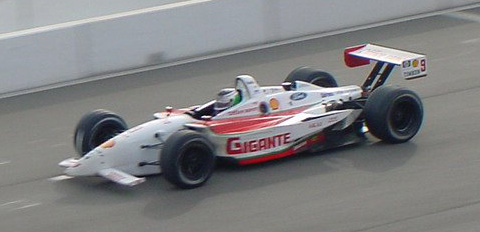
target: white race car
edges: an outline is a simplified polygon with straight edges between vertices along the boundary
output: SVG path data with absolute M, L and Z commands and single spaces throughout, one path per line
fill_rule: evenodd
M 233 161 L 241 165 L 257 163 L 292 155 L 305 151 L 315 151 L 363 141 L 367 131 L 387 143 L 400 143 L 408 141 L 419 131 L 423 118 L 423 105 L 418 95 L 408 89 L 383 85 L 394 67 L 400 65 L 402 76 L 407 79 L 422 77 L 427 75 L 427 63 L 425 55 L 370 44 L 346 48 L 344 53 L 346 66 L 352 67 L 369 64 L 371 60 L 377 63 L 362 86 L 353 85 L 338 87 L 334 78 L 326 72 L 307 67 L 298 68 L 291 72 L 281 86 L 260 87 L 252 76 L 244 75 L 238 76 L 235 81 L 235 88 L 221 90 L 217 99 L 203 105 L 180 109 L 166 108 L 165 112 L 154 114 L 155 119 L 129 129 L 122 118 L 110 111 L 98 110 L 86 114 L 77 125 L 74 138 L 75 148 L 80 157 L 64 160 L 58 164 L 66 168 L 65 173 L 71 176 L 101 176 L 120 184 L 130 186 L 144 182 L 147 175 L 163 173 L 168 181 L 181 188 L 195 188 L 205 183 L 213 173 L 215 160 L 220 158 Z

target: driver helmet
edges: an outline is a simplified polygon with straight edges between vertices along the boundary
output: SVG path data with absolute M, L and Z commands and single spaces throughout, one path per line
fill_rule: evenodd
M 233 106 L 237 104 L 241 101 L 241 98 L 239 92 L 233 88 L 225 88 L 220 91 L 217 95 L 217 97 L 214 106 L 214 110 L 218 112 L 222 111 Z

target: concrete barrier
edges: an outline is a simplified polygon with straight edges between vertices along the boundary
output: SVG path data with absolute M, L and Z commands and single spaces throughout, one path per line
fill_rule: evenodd
M 4 0 L 0 0 L 0 34 L 32 28 L 72 21 L 113 14 L 121 12 L 129 11 L 161 5 L 181 1 L 179 0 L 90 0 Z
M 0 35 L 0 95 L 60 83 L 64 83 L 91 77 L 149 66 L 161 65 L 213 54 L 330 32 L 401 18 L 459 7 L 477 4 L 479 0 L 426 0 L 422 1 L 412 0 L 395 1 L 373 0 L 233 0 L 190 0 L 188 1 L 112 15 Z

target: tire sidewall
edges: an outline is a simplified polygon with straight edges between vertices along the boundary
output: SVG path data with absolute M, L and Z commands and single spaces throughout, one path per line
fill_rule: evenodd
M 186 189 L 196 188 L 204 184 L 212 175 L 215 161 L 214 148 L 213 144 L 204 136 L 198 132 L 187 130 L 181 130 L 171 135 L 167 140 L 160 154 L 160 163 L 162 171 L 166 179 L 171 183 L 181 188 Z M 182 158 L 183 160 L 191 148 L 201 148 L 206 155 L 204 167 L 201 174 L 201 177 L 197 179 L 190 179 L 182 170 Z
M 393 104 L 390 105 L 387 114 L 388 119 L 386 124 L 389 130 L 391 135 L 395 141 L 402 142 L 407 141 L 417 134 L 420 128 L 422 123 L 423 113 L 423 108 L 421 107 L 421 103 L 418 97 L 409 92 L 405 92 L 394 99 Z M 413 117 L 411 124 L 406 130 L 406 133 L 398 132 L 395 128 L 392 121 L 393 113 L 394 108 L 399 104 L 407 101 L 408 104 L 413 104 L 415 112 L 412 112 L 413 115 L 410 117 Z
M 372 92 L 368 99 L 364 108 L 364 115 L 367 126 L 372 134 L 383 141 L 390 143 L 402 143 L 407 141 L 417 134 L 422 124 L 423 116 L 423 108 L 421 100 L 417 94 L 409 89 L 390 86 L 381 86 Z M 413 107 L 415 112 L 412 112 L 413 121 L 410 128 L 407 129 L 409 133 L 399 133 L 393 125 L 392 120 L 393 115 L 396 105 L 403 102 L 407 102 Z
M 75 129 L 74 136 L 74 145 L 75 149 L 80 156 L 83 156 L 100 144 L 105 141 L 96 142 L 98 144 L 92 145 L 94 137 L 99 135 L 101 129 L 108 125 L 112 125 L 113 127 L 117 128 L 117 133 L 111 135 L 110 137 L 114 137 L 118 133 L 122 132 L 128 129 L 127 125 L 123 119 L 115 113 L 105 110 L 95 110 L 84 115 L 80 120 Z
M 302 81 L 313 84 L 323 87 L 338 87 L 338 85 L 334 77 L 330 74 L 329 73 L 319 69 L 315 69 L 307 66 L 303 66 L 295 69 L 288 75 L 284 82 L 288 82 L 293 83 L 296 81 Z

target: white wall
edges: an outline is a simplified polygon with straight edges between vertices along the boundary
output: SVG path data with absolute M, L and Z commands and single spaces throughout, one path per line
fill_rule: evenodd
M 109 73 L 153 65 L 163 64 L 216 53 L 348 28 L 471 4 L 480 2 L 472 0 L 410 0 L 394 1 L 372 0 L 236 0 L 191 0 L 181 5 L 166 5 L 144 10 L 64 24 L 16 33 L 0 34 L 0 94 L 17 91 Z
M 0 0 L 0 34 L 15 31 L 38 27 L 89 18 L 105 15 L 128 11 L 156 6 L 164 4 L 181 1 L 179 0 Z

